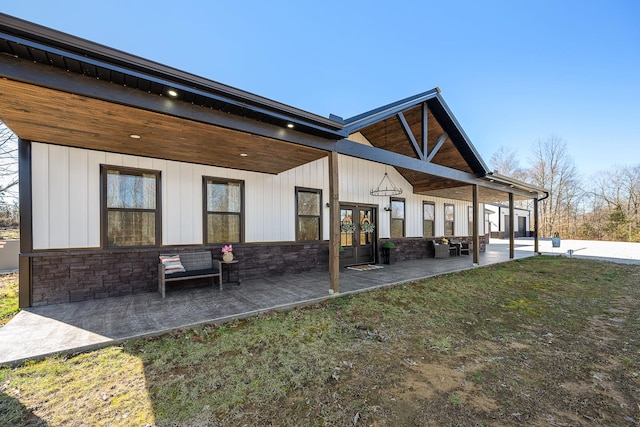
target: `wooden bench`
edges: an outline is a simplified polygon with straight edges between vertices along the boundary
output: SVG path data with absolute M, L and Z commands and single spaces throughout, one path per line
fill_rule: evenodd
M 178 254 L 181 263 L 185 271 L 173 272 L 167 273 L 161 258 L 158 267 L 158 290 L 165 299 L 165 291 L 167 282 L 205 278 L 211 278 L 211 283 L 213 287 L 215 278 L 218 277 L 219 289 L 222 290 L 222 274 L 221 261 L 213 259 L 210 251 L 200 251 L 196 252 L 183 252 Z M 160 257 L 165 257 L 175 256 L 176 254 L 170 255 L 160 255 Z

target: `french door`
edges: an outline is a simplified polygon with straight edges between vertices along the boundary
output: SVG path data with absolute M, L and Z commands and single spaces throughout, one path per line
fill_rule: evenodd
M 377 212 L 376 207 L 362 205 L 346 204 L 340 204 L 340 218 L 341 224 L 340 243 L 344 250 L 340 256 L 340 265 L 345 266 L 361 264 L 374 263 L 376 251 L 375 245 L 377 232 Z

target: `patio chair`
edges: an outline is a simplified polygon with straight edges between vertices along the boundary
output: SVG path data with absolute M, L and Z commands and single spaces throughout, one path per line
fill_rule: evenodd
M 463 242 L 462 241 L 460 248 L 460 254 L 463 254 L 470 255 L 470 247 L 469 243 Z

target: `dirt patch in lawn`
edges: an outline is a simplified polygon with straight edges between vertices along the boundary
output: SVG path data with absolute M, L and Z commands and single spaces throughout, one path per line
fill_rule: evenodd
M 536 257 L 387 288 L 353 296 L 341 296 L 314 306 L 221 325 L 203 326 L 68 358 L 53 358 L 12 369 L 0 368 L 0 424 L 21 425 L 115 425 L 202 426 L 328 426 L 432 426 L 455 425 L 501 426 L 510 425 L 549 426 L 604 425 L 637 426 L 640 419 L 640 266 L 554 257 Z

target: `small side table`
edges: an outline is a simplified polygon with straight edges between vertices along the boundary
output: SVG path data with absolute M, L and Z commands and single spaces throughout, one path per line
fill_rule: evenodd
M 224 276 L 225 276 L 224 272 L 226 266 L 227 273 L 226 275 L 227 279 L 227 283 L 234 283 L 238 285 L 241 283 L 239 273 L 239 261 L 234 259 L 234 260 L 227 262 L 221 260 L 222 271 L 223 283 L 224 281 Z M 230 278 L 231 276 L 231 272 L 234 268 L 235 270 L 236 281 L 232 282 Z

